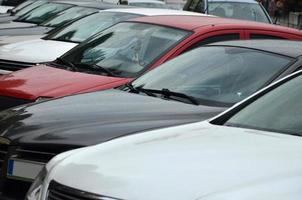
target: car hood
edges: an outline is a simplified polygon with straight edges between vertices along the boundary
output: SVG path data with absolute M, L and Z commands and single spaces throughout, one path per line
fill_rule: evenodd
M 8 74 L 0 76 L 0 95 L 5 96 L 18 98 L 30 100 L 35 100 L 40 97 L 58 97 L 88 91 L 98 90 L 112 88 L 110 84 L 116 84 L 116 86 L 126 83 L 130 79 L 122 78 L 112 77 L 90 74 L 78 72 L 74 72 L 45 65 L 39 65 L 37 66 L 31 67 Z
M 4 13 L 2 14 L 7 13 L 8 10 L 14 8 L 13 6 L 0 6 L 0 13 Z
M 1 33 L 1 29 L 8 29 L 17 28 L 32 27 L 37 26 L 37 25 L 32 23 L 28 23 L 20 22 L 11 21 L 6 23 L 1 23 L 0 26 L 0 31 Z
M 68 51 L 77 45 L 77 43 L 64 42 L 58 41 L 39 39 L 21 42 L 1 46 L 0 51 L 0 59 L 7 60 L 17 61 L 29 63 L 34 63 L 47 62 L 52 61 L 61 56 Z
M 170 101 L 159 98 L 125 92 L 118 90 L 106 90 L 108 91 L 97 92 L 71 96 L 36 104 L 31 106 L 9 110 L 1 113 L 2 119 L 0 123 L 0 131 L 3 137 L 9 138 L 13 144 L 32 144 L 39 145 L 52 144 L 52 146 L 59 145 L 81 146 L 92 145 L 107 141 L 114 138 L 146 130 L 203 120 L 222 112 L 226 108 L 217 108 L 213 107 L 197 106 L 174 101 Z
M 39 39 L 45 36 L 46 35 L 21 35 L 19 36 L 0 36 L 0 46 L 14 43 L 27 41 L 32 40 Z
M 52 27 L 38 26 L 34 26 L 32 27 L 22 27 L 6 29 L 1 29 L 0 32 L 0 36 L 8 36 L 31 35 L 36 35 L 48 33 L 50 31 L 54 29 Z
M 302 164 L 301 154 L 302 150 L 302 139 L 299 137 L 261 131 L 211 125 L 207 121 L 198 123 L 153 131 L 122 138 L 92 147 L 88 147 L 75 152 L 54 164 L 47 178 L 47 182 L 53 180 L 67 186 L 89 192 L 117 198 L 137 200 L 141 199 L 150 200 L 156 199 L 163 200 L 169 199 L 178 200 L 207 199 L 214 195 L 242 189 L 262 184 L 268 186 L 273 185 L 269 192 L 253 193 L 249 200 L 282 199 L 288 199 L 286 195 L 291 195 L 292 191 L 299 189 L 300 199 L 302 194 L 300 185 Z M 283 195 L 279 196 L 281 191 L 276 189 L 274 182 L 281 181 L 287 182 Z M 219 199 L 238 200 L 247 199 L 244 192 L 232 198 L 217 198 Z M 76 174 L 79 181 L 73 181 L 74 174 Z
M 0 23 L 9 23 L 9 22 L 14 20 L 18 18 L 18 16 L 12 16 L 9 14 L 0 14 Z

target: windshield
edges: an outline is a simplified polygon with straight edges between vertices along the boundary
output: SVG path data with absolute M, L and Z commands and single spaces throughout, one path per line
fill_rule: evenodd
M 53 17 L 60 12 L 73 6 L 69 4 L 68 4 L 46 3 L 48 4 L 43 5 L 20 17 L 15 21 L 18 21 L 32 23 L 39 24 Z
M 270 22 L 267 16 L 264 11 L 259 4 L 253 3 L 249 3 L 229 2 L 209 2 L 208 9 L 209 14 L 210 14 L 222 17 L 240 19 L 252 21 L 256 21 L 261 22 L 270 23 Z
M 139 15 L 127 13 L 117 12 L 101 12 L 99 13 L 93 14 L 74 22 L 71 24 L 45 37 L 45 39 L 64 41 L 71 42 L 77 42 L 79 43 L 85 40 L 95 34 L 106 29 L 107 28 L 121 21 L 123 21 L 131 18 L 138 17 Z
M 25 7 L 20 10 L 15 10 L 14 8 L 13 12 L 17 12 L 18 13 L 14 13 L 16 14 L 14 15 L 21 16 L 28 13 L 29 12 L 38 7 L 44 4 L 46 4 L 46 2 L 44 1 L 36 1 L 34 2 L 29 5 Z
M 81 7 L 72 7 L 62 12 L 57 16 L 56 17 L 46 21 L 40 24 L 43 26 L 53 27 L 57 27 L 63 25 L 63 24 L 68 22 L 74 20 L 92 13 L 97 12 L 97 10 L 96 9 Z
M 20 4 L 14 8 L 13 7 L 12 12 L 16 12 L 25 7 L 31 4 L 32 3 L 34 2 L 32 1 L 26 1 Z
M 130 1 L 129 5 L 132 6 L 138 7 L 149 8 L 167 8 L 165 4 L 157 3 L 140 2 L 135 2 L 131 3 Z
M 212 106 L 229 106 L 245 98 L 261 88 L 276 74 L 285 68 L 291 60 L 286 57 L 266 53 L 259 51 L 249 49 L 233 47 L 216 47 L 203 47 L 196 49 L 182 55 L 166 63 L 144 75 L 133 82 L 133 87 L 157 90 L 167 89 L 175 92 L 182 93 L 195 98 L 203 105 Z
M 264 95 L 244 108 L 227 121 L 224 125 L 230 125 L 235 126 L 269 131 L 297 135 L 302 136 L 302 100 L 302 76 L 300 75 Z
M 169 49 L 181 41 L 184 37 L 188 36 L 188 32 L 181 30 L 161 26 L 139 23 L 129 23 L 125 22 L 116 25 L 93 37 L 93 38 L 74 49 L 62 57 L 74 63 L 80 63 L 88 65 L 96 65 L 109 70 L 117 76 L 122 77 L 133 77 L 140 73 L 157 58 Z

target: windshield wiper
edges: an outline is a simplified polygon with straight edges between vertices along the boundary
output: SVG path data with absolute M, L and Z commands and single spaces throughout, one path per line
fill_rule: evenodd
M 66 66 L 67 70 L 74 71 L 78 71 L 77 67 L 70 61 L 67 60 L 61 57 L 58 57 L 56 60 Z
M 117 75 L 108 69 L 104 67 L 100 66 L 96 64 L 79 63 L 75 63 L 75 66 L 80 67 L 88 67 L 86 68 L 90 69 L 94 71 L 100 71 L 105 73 L 110 76 L 115 77 L 117 77 Z
M 140 88 L 138 89 L 142 92 L 146 92 L 158 94 L 164 95 L 162 96 L 167 99 L 178 100 L 174 98 L 170 98 L 172 97 L 175 96 L 173 97 L 178 97 L 183 98 L 189 100 L 192 104 L 197 105 L 199 105 L 198 101 L 193 97 L 191 96 L 189 96 L 183 93 L 175 92 L 171 91 L 168 89 L 164 88 L 160 90 L 150 89 Z
M 147 94 L 149 96 L 157 97 L 156 96 L 156 95 L 151 92 L 145 91 L 147 90 L 142 89 L 142 87 L 135 87 L 131 84 L 133 83 L 129 83 L 125 84 L 126 87 L 130 89 L 131 92 L 139 93 L 141 92 Z

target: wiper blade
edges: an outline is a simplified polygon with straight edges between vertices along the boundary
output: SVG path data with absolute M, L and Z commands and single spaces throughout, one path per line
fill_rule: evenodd
M 183 93 L 175 92 L 171 91 L 168 89 L 164 88 L 161 90 L 150 89 L 140 88 L 140 91 L 149 92 L 163 95 L 164 98 L 176 100 L 176 99 L 170 97 L 178 97 L 183 98 L 189 100 L 192 104 L 197 105 L 199 105 L 198 101 L 193 97 L 185 94 Z
M 72 63 L 72 62 L 60 57 L 59 56 L 56 60 L 66 66 L 66 69 L 72 71 L 78 71 L 77 67 Z
M 92 70 L 95 71 L 100 71 L 105 73 L 110 76 L 114 77 L 118 76 L 117 75 L 108 69 L 99 65 L 95 64 L 79 63 L 75 63 L 75 66 L 82 67 L 87 67 L 87 68 Z
M 126 87 L 130 89 L 131 92 L 139 93 L 141 92 L 147 94 L 149 96 L 157 97 L 156 96 L 156 95 L 151 92 L 145 91 L 147 90 L 142 89 L 142 87 L 135 87 L 131 84 L 133 83 L 129 83 L 125 84 Z

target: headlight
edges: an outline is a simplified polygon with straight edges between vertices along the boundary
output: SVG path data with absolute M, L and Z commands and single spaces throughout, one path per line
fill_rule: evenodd
M 37 176 L 35 180 L 28 191 L 26 196 L 26 200 L 36 200 L 40 199 L 41 192 L 42 190 L 43 182 L 47 174 L 47 171 L 45 166 Z

